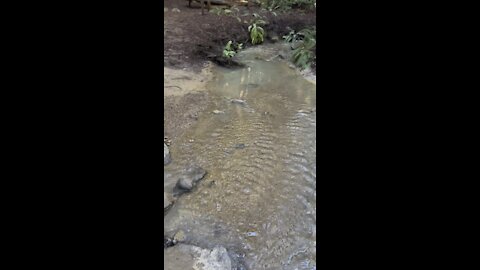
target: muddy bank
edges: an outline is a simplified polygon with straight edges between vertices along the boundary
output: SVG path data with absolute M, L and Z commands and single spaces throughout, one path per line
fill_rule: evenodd
M 164 68 L 164 136 L 168 137 L 173 142 L 188 128 L 194 124 L 198 119 L 199 114 L 205 109 L 208 99 L 208 93 L 206 90 L 206 83 L 211 80 L 211 65 L 207 64 L 202 66 L 203 69 L 199 72 L 195 72 L 191 70 L 184 70 Z

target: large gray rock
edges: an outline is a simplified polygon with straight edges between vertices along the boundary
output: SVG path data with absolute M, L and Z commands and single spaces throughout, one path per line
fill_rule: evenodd
M 171 162 L 171 158 L 169 150 L 167 145 L 164 142 L 164 165 L 166 165 L 170 163 Z
M 232 267 L 231 261 L 225 248 L 223 247 L 216 247 L 212 249 L 203 249 L 196 246 L 183 244 L 178 244 L 170 248 L 164 249 L 164 270 L 230 270 Z
M 205 174 L 206 176 L 206 171 L 202 168 L 197 166 L 193 166 L 188 168 L 185 172 L 179 179 L 176 186 L 177 189 L 185 191 L 190 191 L 197 183 L 199 181 L 204 178 Z

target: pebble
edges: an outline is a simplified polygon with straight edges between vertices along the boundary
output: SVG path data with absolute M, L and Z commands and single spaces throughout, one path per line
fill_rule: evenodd
M 241 143 L 240 144 L 236 144 L 234 147 L 237 149 L 243 149 L 247 146 L 245 144 Z
M 174 241 L 178 242 L 182 242 L 186 240 L 186 238 L 185 233 L 181 230 L 180 230 L 176 232 L 174 236 Z
M 170 163 L 171 161 L 171 156 L 168 148 L 166 144 L 164 142 L 164 165 L 166 165 Z

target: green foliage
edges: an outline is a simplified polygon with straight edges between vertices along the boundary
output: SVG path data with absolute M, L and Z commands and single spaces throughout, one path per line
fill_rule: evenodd
M 275 10 L 284 11 L 294 8 L 305 9 L 309 9 L 316 8 L 316 0 L 259 0 L 260 4 L 263 8 L 268 10 L 271 11 Z
M 292 59 L 295 65 L 303 69 L 310 67 L 311 63 L 315 61 L 316 58 L 314 52 L 309 50 L 305 48 L 299 48 L 294 51 L 294 53 Z
M 263 43 L 264 39 L 265 32 L 263 28 L 255 23 L 248 27 L 248 31 L 249 31 L 252 44 L 254 45 Z
M 288 34 L 284 36 L 283 37 L 284 40 L 288 43 L 294 42 L 298 40 L 298 35 L 296 34 L 294 30 L 293 30 Z
M 294 50 L 292 60 L 296 66 L 304 69 L 310 66 L 312 62 L 314 62 L 316 58 L 315 50 L 316 48 L 316 32 L 315 28 L 311 29 L 305 29 L 297 33 L 292 31 L 287 35 L 283 37 L 286 42 L 295 43 L 295 47 L 291 47 Z
M 250 34 L 250 38 L 253 45 L 259 44 L 263 43 L 265 35 L 265 31 L 262 26 L 267 24 L 268 23 L 264 20 L 263 20 L 261 16 L 256 13 L 253 13 L 254 18 L 251 22 L 249 28 L 248 26 L 248 31 Z
M 226 45 L 223 51 L 223 57 L 228 58 L 232 58 L 239 50 L 243 49 L 243 45 L 242 43 L 238 43 L 234 45 L 232 41 L 229 41 Z
M 236 53 L 232 46 L 232 41 L 229 41 L 226 45 L 223 51 L 223 57 L 230 58 L 232 58 Z
M 221 15 L 225 12 L 224 11 L 222 8 L 216 7 L 212 7 L 214 8 L 210 9 L 210 13 L 212 13 L 216 15 Z

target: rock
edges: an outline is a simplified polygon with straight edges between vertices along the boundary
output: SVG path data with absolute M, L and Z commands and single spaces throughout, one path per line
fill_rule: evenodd
M 241 143 L 240 144 L 236 144 L 234 147 L 237 149 L 243 149 L 247 146 L 245 144 Z
M 176 188 L 182 190 L 190 191 L 197 183 L 199 181 L 204 178 L 205 174 L 206 176 L 206 172 L 203 168 L 196 166 L 192 166 L 185 171 L 184 175 L 180 177 L 177 183 Z
M 246 101 L 244 100 L 237 99 L 233 99 L 230 101 L 234 104 L 246 105 Z
M 192 178 L 193 182 L 196 182 L 200 180 L 205 176 L 207 172 L 202 168 L 198 166 L 191 166 L 186 170 L 186 174 L 190 177 Z
M 180 13 L 181 12 L 178 8 L 174 8 L 170 11 Z
M 223 114 L 224 112 L 223 111 L 215 110 L 212 112 L 215 114 Z
M 169 150 L 167 145 L 164 142 L 164 165 L 166 165 L 170 163 L 171 162 L 171 158 Z
M 164 237 L 164 248 L 167 248 L 175 245 L 174 240 L 169 238 Z
M 216 247 L 212 249 L 203 249 L 197 246 L 182 244 L 178 244 L 170 248 L 164 249 L 164 270 L 176 270 L 180 269 L 185 270 L 230 270 L 232 266 L 231 260 L 225 248 L 223 247 Z
M 185 190 L 191 190 L 193 187 L 193 182 L 191 178 L 182 177 L 178 180 L 177 187 L 178 187 Z
M 164 211 L 171 207 L 173 205 L 174 199 L 172 195 L 165 192 L 164 193 Z
M 164 144 L 167 144 L 165 145 L 170 146 L 172 142 L 172 141 L 169 137 L 165 136 L 164 137 Z
M 180 230 L 176 232 L 174 236 L 174 241 L 177 242 L 182 242 L 186 240 L 186 238 L 185 233 L 181 230 Z

